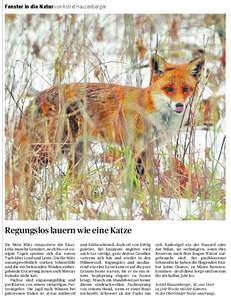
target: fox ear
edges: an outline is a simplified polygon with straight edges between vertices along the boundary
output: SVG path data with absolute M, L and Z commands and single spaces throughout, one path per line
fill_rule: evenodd
M 203 57 L 201 56 L 199 57 L 198 57 L 189 62 L 189 70 L 191 71 L 191 75 L 197 79 L 200 77 L 205 62 Z
M 150 66 L 151 72 L 153 75 L 157 75 L 157 76 L 163 73 L 165 69 L 165 67 L 167 64 L 167 62 L 160 56 L 156 54 L 153 54 L 150 59 Z
M 158 79 L 161 74 L 163 74 L 166 68 L 167 63 L 163 58 L 156 54 L 153 54 L 150 59 L 150 64 L 149 62 L 151 72 L 150 81 L 150 86 Z

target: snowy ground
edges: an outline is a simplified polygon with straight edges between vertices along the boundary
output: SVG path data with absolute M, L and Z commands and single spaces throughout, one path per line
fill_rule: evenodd
M 197 15 L 193 17 L 188 16 L 182 19 L 178 16 L 162 16 L 158 15 L 150 17 L 151 22 L 143 22 L 142 16 L 136 16 L 133 20 L 133 26 L 129 23 L 124 28 L 123 16 L 109 15 L 94 16 L 94 15 L 70 17 L 65 18 L 60 16 L 61 20 L 55 16 L 46 17 L 35 15 L 30 18 L 19 14 L 13 21 L 6 23 L 5 33 L 6 49 L 6 83 L 21 107 L 25 108 L 32 98 L 27 97 L 27 93 L 33 95 L 51 86 L 54 82 L 55 62 L 60 53 L 66 54 L 64 64 L 66 68 L 62 79 L 62 83 L 79 82 L 96 82 L 101 81 L 145 87 L 149 85 L 149 68 L 141 68 L 136 67 L 145 64 L 156 45 L 157 35 L 160 42 L 159 53 L 173 63 L 181 63 L 191 60 L 192 51 L 198 48 L 203 48 L 206 42 L 208 55 L 212 52 L 214 57 L 221 57 L 222 47 L 215 25 L 203 24 L 204 15 Z M 210 211 L 213 204 L 209 199 L 203 202 L 199 199 L 193 202 L 189 199 L 176 199 L 162 198 L 161 203 L 161 209 L 163 217 L 170 220 L 179 220 L 186 219 L 191 215 L 199 217 L 201 210 Z M 216 132 L 213 127 L 208 131 L 197 129 L 195 137 L 195 151 L 198 159 L 205 160 L 205 148 L 211 149 L 213 160 L 218 158 L 225 132 L 223 118 L 216 126 Z M 103 202 L 93 203 L 88 200 L 83 204 L 79 205 L 80 212 L 77 217 L 70 212 L 69 219 L 81 219 L 84 215 L 84 208 L 107 213 L 112 219 L 121 216 L 126 217 L 128 212 L 123 206 L 124 199 L 110 197 Z M 224 96 L 224 81 L 206 85 L 202 99 L 206 99 L 211 96 Z M 143 59 L 137 57 L 132 41 L 140 37 L 144 40 L 147 51 Z M 172 42 L 169 33 L 169 24 L 174 17 L 179 22 L 178 39 Z M 6 92 L 6 113 L 15 116 L 15 103 L 10 95 Z M 219 61 L 208 58 L 206 67 L 216 72 L 219 67 Z M 220 177 L 224 177 L 225 163 L 223 153 L 218 164 L 218 173 Z M 141 208 L 136 202 L 133 208 L 138 219 L 142 218 Z M 225 217 L 218 213 L 211 217 L 215 219 L 221 219 Z M 212 167 L 214 161 L 208 161 L 208 167 Z M 83 23 L 87 27 L 87 31 L 83 33 Z M 178 49 L 178 45 L 185 45 L 185 49 Z M 41 208 L 40 213 L 41 219 L 45 214 Z M 176 51 L 180 52 L 180 55 L 175 55 Z M 68 62 L 68 54 L 72 58 Z M 82 50 L 83 44 L 85 45 L 84 52 Z M 51 212 L 50 219 L 54 217 Z

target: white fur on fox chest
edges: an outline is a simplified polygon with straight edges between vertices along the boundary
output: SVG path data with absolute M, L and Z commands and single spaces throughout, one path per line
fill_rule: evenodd
M 161 95 L 155 95 L 155 103 L 157 110 L 157 112 L 152 113 L 150 117 L 151 122 L 153 126 L 153 139 L 160 144 L 164 144 L 168 143 L 173 136 L 177 134 L 180 128 L 182 121 L 184 115 L 184 123 L 186 122 L 188 114 L 188 108 L 186 112 L 177 113 L 175 110 L 175 106 L 176 102 L 171 102 L 167 96 Z M 183 103 L 185 110 L 187 101 Z
M 180 114 L 173 111 L 169 109 L 168 111 L 164 112 L 157 112 L 152 114 L 153 132 L 153 138 L 159 143 L 157 144 L 162 144 L 170 142 L 170 139 L 179 131 L 182 120 L 183 113 Z

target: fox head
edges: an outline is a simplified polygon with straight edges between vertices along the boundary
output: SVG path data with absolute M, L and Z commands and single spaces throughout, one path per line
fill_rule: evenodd
M 157 55 L 153 55 L 150 60 L 151 74 L 151 80 L 150 87 L 152 99 L 154 100 L 156 110 L 159 111 L 172 110 L 178 114 L 184 112 L 186 106 L 190 98 L 193 94 L 197 85 L 200 75 L 204 65 L 204 60 L 202 56 L 196 58 L 186 64 L 171 64 L 167 63 L 164 59 Z

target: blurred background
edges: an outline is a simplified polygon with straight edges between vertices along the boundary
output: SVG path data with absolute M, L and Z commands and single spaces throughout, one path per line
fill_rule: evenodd
M 13 131 L 18 118 L 37 93 L 53 85 L 75 82 L 100 82 L 115 83 L 140 87 L 148 87 L 150 79 L 150 71 L 147 66 L 150 55 L 155 51 L 170 63 L 185 63 L 204 53 L 206 64 L 201 80 L 200 93 L 195 102 L 193 121 L 189 124 L 190 132 L 186 129 L 173 141 L 170 148 L 158 149 L 157 157 L 160 164 L 160 169 L 152 180 L 151 189 L 148 180 L 138 183 L 134 186 L 126 186 L 126 168 L 120 148 L 116 159 L 110 157 L 110 150 L 106 145 L 92 144 L 89 165 L 84 176 L 78 181 L 78 185 L 73 185 L 65 174 L 66 163 L 62 160 L 61 165 L 62 172 L 57 171 L 55 178 L 49 175 L 49 171 L 42 171 L 34 193 L 28 198 L 22 189 L 15 190 L 15 197 L 6 201 L 6 219 L 159 219 L 175 220 L 194 219 L 225 219 L 225 131 L 224 127 L 225 107 L 225 15 L 163 15 L 14 15 L 5 15 L 5 108 L 6 138 L 6 158 L 11 156 L 13 140 Z

